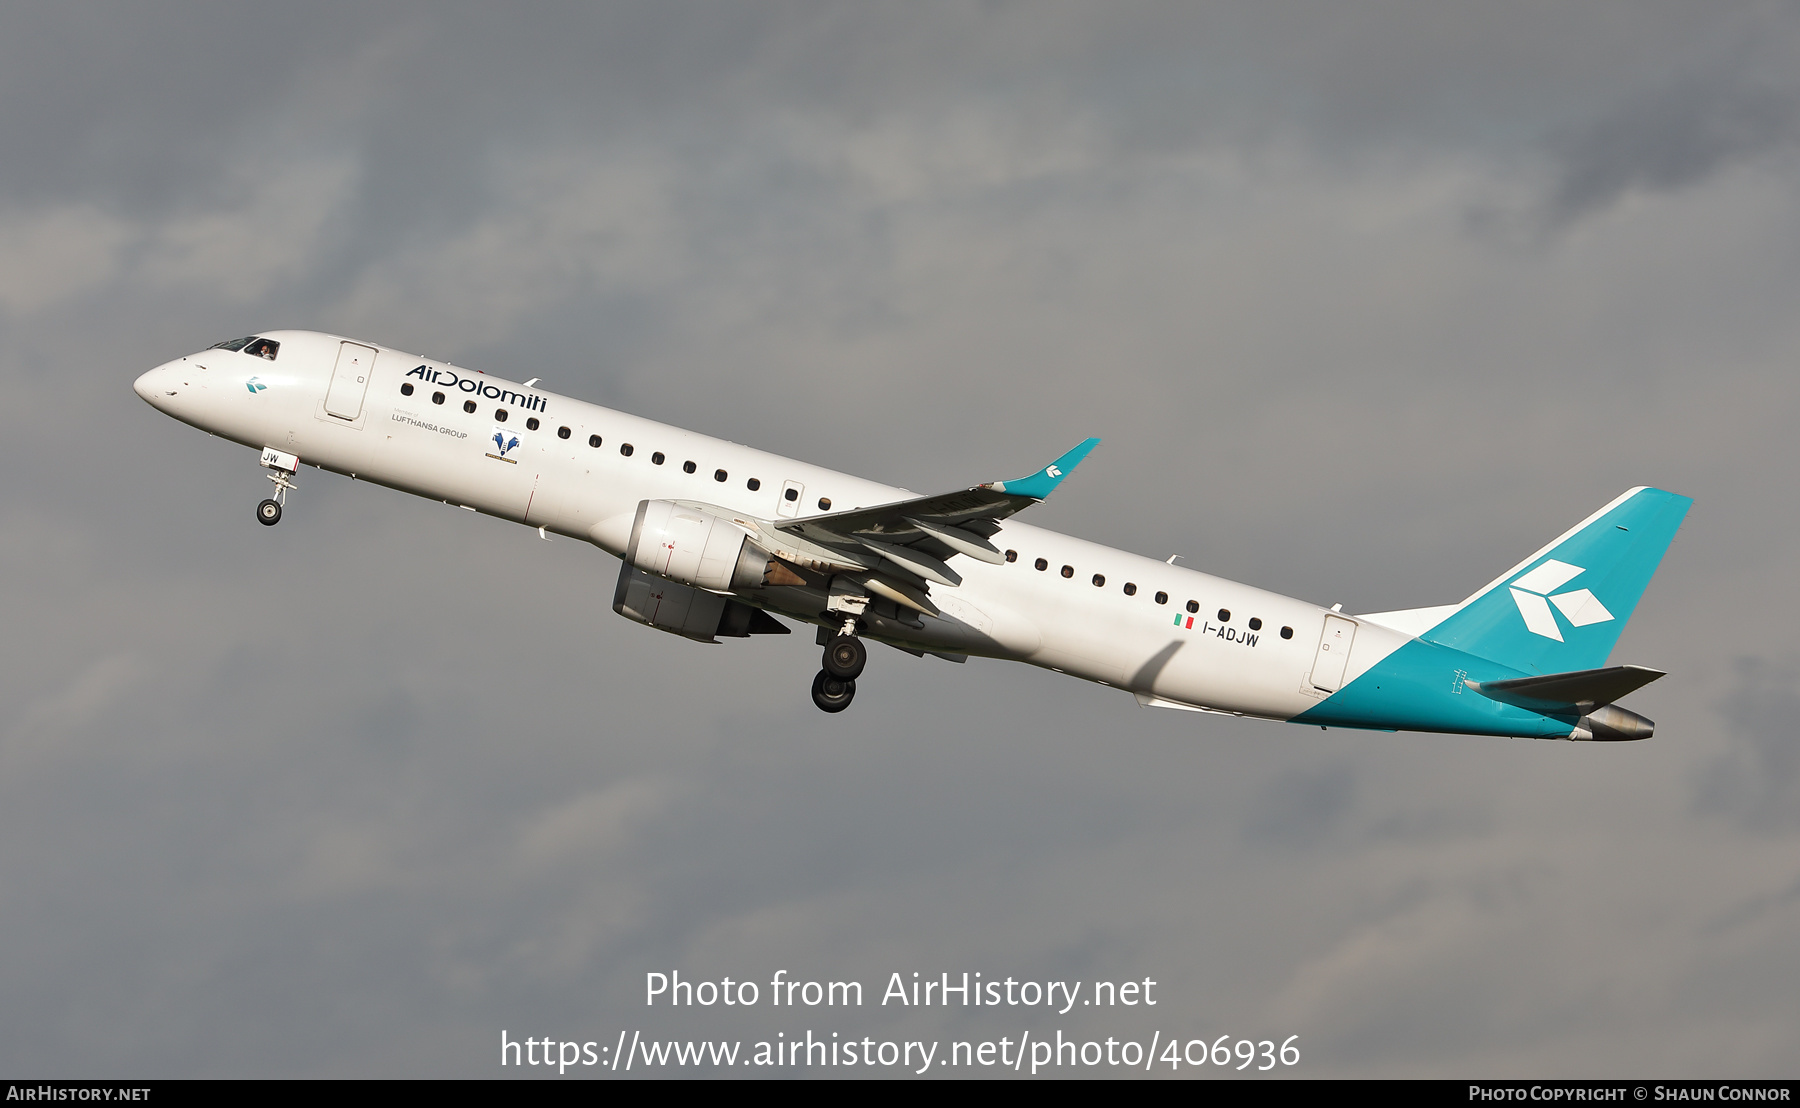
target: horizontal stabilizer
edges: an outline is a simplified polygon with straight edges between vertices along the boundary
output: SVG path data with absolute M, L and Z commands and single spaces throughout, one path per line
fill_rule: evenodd
M 1466 682 L 1468 687 L 1493 700 L 1540 712 L 1580 709 L 1585 711 L 1595 706 L 1609 704 L 1665 675 L 1663 671 L 1637 666 L 1620 666 L 1488 682 Z

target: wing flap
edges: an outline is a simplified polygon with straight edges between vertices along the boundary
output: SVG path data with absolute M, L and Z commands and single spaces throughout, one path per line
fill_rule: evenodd
M 960 586 L 962 576 L 941 560 L 917 549 L 858 537 L 856 541 L 864 547 L 913 574 L 926 580 L 952 587 Z
M 956 552 L 990 564 L 1003 564 L 1005 560 L 1003 554 L 983 537 L 962 528 L 946 524 L 935 524 L 908 515 L 907 521 Z

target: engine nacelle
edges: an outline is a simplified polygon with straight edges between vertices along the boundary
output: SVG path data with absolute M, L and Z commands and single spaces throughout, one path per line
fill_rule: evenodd
M 614 610 L 629 619 L 659 629 L 703 642 L 717 642 L 715 636 L 742 637 L 758 634 L 788 634 L 790 629 L 760 609 L 730 600 L 723 596 L 677 583 L 627 564 L 622 565 L 614 600 Z
M 729 518 L 707 509 L 665 500 L 648 500 L 640 502 L 624 555 L 625 564 L 671 580 L 709 590 L 730 591 L 763 585 L 771 558 L 770 553 L 751 541 L 748 534 Z

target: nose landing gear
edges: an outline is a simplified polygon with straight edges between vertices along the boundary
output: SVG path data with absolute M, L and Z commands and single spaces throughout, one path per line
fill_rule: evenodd
M 258 521 L 266 526 L 272 526 L 280 521 L 287 493 L 298 487 L 287 479 L 297 473 L 299 461 L 296 456 L 265 447 L 262 453 L 261 464 L 272 471 L 267 477 L 276 486 L 272 497 L 259 502 L 256 509 Z

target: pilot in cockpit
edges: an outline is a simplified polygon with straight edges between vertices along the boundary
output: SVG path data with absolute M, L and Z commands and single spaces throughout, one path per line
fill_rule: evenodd
M 276 353 L 278 349 L 278 344 L 266 339 L 258 339 L 243 352 L 272 361 L 276 359 Z

